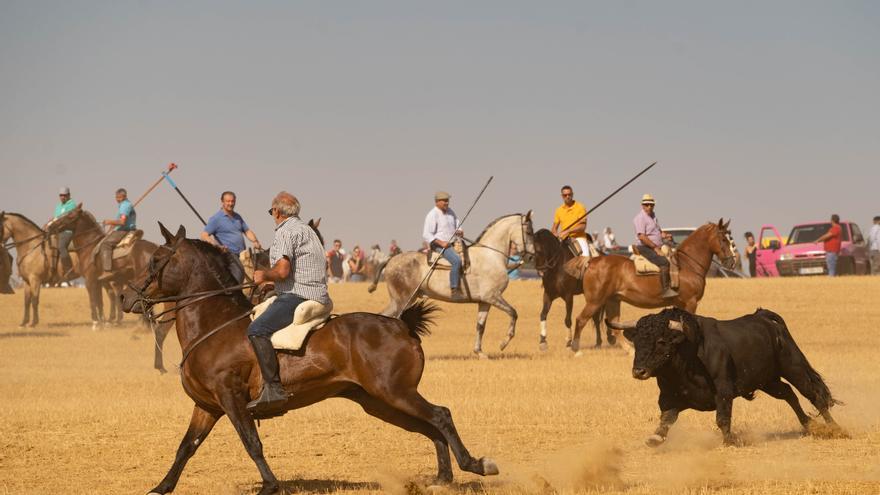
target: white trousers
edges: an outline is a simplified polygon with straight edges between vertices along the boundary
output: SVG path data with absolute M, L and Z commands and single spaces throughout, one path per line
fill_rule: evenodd
M 578 237 L 573 240 L 577 241 L 582 251 L 581 256 L 586 257 L 591 257 L 589 245 L 585 237 Z

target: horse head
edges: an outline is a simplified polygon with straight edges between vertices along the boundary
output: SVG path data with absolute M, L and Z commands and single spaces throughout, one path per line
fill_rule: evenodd
M 178 250 L 187 248 L 185 228 L 181 225 L 176 234 L 171 234 L 160 221 L 159 224 L 160 230 L 166 242 L 155 250 L 148 263 L 147 269 L 119 295 L 125 312 L 142 313 L 145 309 L 145 300 L 173 296 L 179 294 L 184 288 L 189 278 L 189 267 L 185 267 Z
M 535 239 L 532 221 L 532 210 L 530 210 L 525 214 L 521 216 L 522 247 L 517 247 L 518 249 L 522 249 L 524 261 L 525 260 L 536 257 Z
M 557 237 L 551 233 L 548 229 L 540 229 L 534 235 L 534 244 L 535 256 L 534 256 L 536 268 L 540 274 L 557 266 L 561 251 L 561 244 Z
M 716 256 L 720 259 L 723 266 L 728 269 L 733 269 L 736 262 L 735 254 L 736 255 L 735 249 L 729 228 L 730 220 L 726 222 L 721 217 L 717 224 L 712 224 L 716 230 L 716 234 L 710 242 L 710 248 Z

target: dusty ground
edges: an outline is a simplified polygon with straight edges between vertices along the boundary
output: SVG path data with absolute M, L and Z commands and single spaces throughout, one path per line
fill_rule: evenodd
M 642 443 L 658 421 L 656 384 L 630 379 L 631 358 L 620 348 L 589 350 L 578 360 L 563 348 L 562 306 L 558 301 L 550 317 L 551 349 L 544 354 L 536 347 L 541 288 L 537 282 L 514 282 L 505 294 L 520 313 L 518 336 L 503 354 L 496 349 L 508 322 L 500 312 L 490 312 L 486 343 L 492 359 L 476 360 L 471 353 L 476 306 L 448 306 L 424 346 L 428 360 L 421 390 L 429 400 L 450 407 L 463 440 L 473 454 L 494 457 L 503 474 L 486 479 L 456 471 L 456 483 L 445 492 L 540 493 L 587 491 L 610 493 L 704 493 L 737 494 L 880 493 L 880 334 L 880 278 L 711 280 L 700 313 L 729 318 L 764 306 L 782 314 L 803 351 L 846 405 L 832 410 L 839 422 L 851 433 L 852 439 L 826 440 L 799 436 L 799 424 L 786 404 L 761 394 L 753 403 L 738 398 L 734 406 L 734 427 L 746 444 L 735 448 L 722 447 L 712 413 L 684 412 L 665 446 L 653 450 Z M 0 298 L 0 494 L 144 493 L 165 475 L 189 419 L 191 405 L 173 371 L 163 376 L 152 370 L 153 337 L 133 324 L 94 332 L 88 327 L 86 295 L 81 289 L 43 290 L 41 326 L 32 330 L 19 330 L 22 294 Z M 377 421 L 346 400 L 334 399 L 262 424 L 261 433 L 269 462 L 288 492 L 418 492 L 436 471 L 433 448 L 428 440 Z M 176 493 L 252 493 L 260 479 L 228 421 L 222 420 L 186 468 Z M 387 299 L 384 288 L 369 296 L 363 283 L 331 288 L 337 311 L 381 309 Z M 181 355 L 174 335 L 166 343 L 166 363 L 171 370 Z M 624 319 L 642 313 L 625 307 Z

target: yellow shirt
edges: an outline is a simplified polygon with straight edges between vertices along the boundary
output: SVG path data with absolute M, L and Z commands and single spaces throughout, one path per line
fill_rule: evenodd
M 578 219 L 585 220 L 586 211 L 585 207 L 578 201 L 574 201 L 570 208 L 563 203 L 560 207 L 557 208 L 554 217 L 554 224 L 558 224 L 558 231 L 561 231 L 570 227 L 578 221 Z M 583 232 L 572 232 L 565 236 L 565 238 L 569 238 L 586 237 L 586 233 L 582 231 Z

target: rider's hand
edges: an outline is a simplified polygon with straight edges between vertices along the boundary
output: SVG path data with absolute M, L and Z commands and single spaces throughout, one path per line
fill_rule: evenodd
M 461 229 L 457 229 L 455 232 L 455 235 L 460 237 L 463 236 L 463 231 Z
M 254 283 L 259 284 L 257 285 L 261 284 L 266 281 L 265 275 L 265 271 L 263 270 L 256 270 L 253 277 L 254 279 Z
M 262 251 L 263 249 L 260 242 L 258 241 L 254 241 L 253 243 L 253 247 L 257 250 Z

